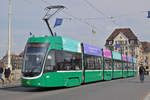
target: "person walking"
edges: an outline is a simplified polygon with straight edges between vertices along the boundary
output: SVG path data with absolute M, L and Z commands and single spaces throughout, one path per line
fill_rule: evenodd
M 4 74 L 5 76 L 5 80 L 7 84 L 8 82 L 11 83 L 10 76 L 11 72 L 10 67 L 9 69 L 6 65 Z
M 142 64 L 140 64 L 139 70 L 140 80 L 142 84 L 144 81 L 145 68 L 144 68 Z
M 4 83 L 4 79 L 2 78 L 3 70 L 3 69 L 0 65 L 0 78 L 2 82 L 2 86 Z

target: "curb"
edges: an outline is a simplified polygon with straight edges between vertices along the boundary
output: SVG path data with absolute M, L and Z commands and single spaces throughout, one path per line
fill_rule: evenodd
M 3 84 L 5 85 L 0 84 L 0 89 L 8 88 L 12 88 L 21 86 L 21 83 L 19 82 L 13 82 L 9 84 Z
M 1 86 L 0 89 L 4 89 L 11 88 L 20 87 L 22 85 L 15 85 L 13 86 Z
M 144 98 L 143 100 L 150 100 L 150 91 Z

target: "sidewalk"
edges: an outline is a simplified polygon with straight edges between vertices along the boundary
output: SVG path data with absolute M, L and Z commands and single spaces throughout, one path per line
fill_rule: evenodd
M 146 95 L 146 98 L 145 96 L 143 100 L 150 100 L 150 93 L 147 94 L 149 95 Z
M 0 88 L 10 88 L 14 87 L 21 86 L 21 70 L 19 69 L 14 70 L 12 71 L 10 79 L 11 79 L 11 83 L 7 84 L 5 83 L 3 86 L 1 80 L 0 81 Z M 4 76 L 3 74 L 3 78 L 4 80 Z
M 11 83 L 7 83 L 6 85 L 6 82 L 3 86 L 1 82 L 0 84 L 0 89 L 5 88 L 11 88 L 21 86 L 21 81 L 19 80 L 12 80 Z

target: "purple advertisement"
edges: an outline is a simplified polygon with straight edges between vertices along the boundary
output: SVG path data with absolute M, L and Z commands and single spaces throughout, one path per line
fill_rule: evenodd
M 111 51 L 109 50 L 103 50 L 104 56 L 104 57 L 109 58 L 113 57 L 111 55 Z
M 96 47 L 91 45 L 85 44 L 83 44 L 84 49 L 84 53 L 87 54 L 99 56 L 102 56 L 102 53 L 101 48 Z
M 122 56 L 123 60 L 123 61 L 127 61 L 127 56 L 123 54 Z
M 128 62 L 132 62 L 132 57 L 128 56 L 127 57 Z

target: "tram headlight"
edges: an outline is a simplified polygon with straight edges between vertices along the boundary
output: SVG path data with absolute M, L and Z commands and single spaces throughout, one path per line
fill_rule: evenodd
M 26 84 L 30 84 L 30 81 L 28 80 L 27 79 Z

